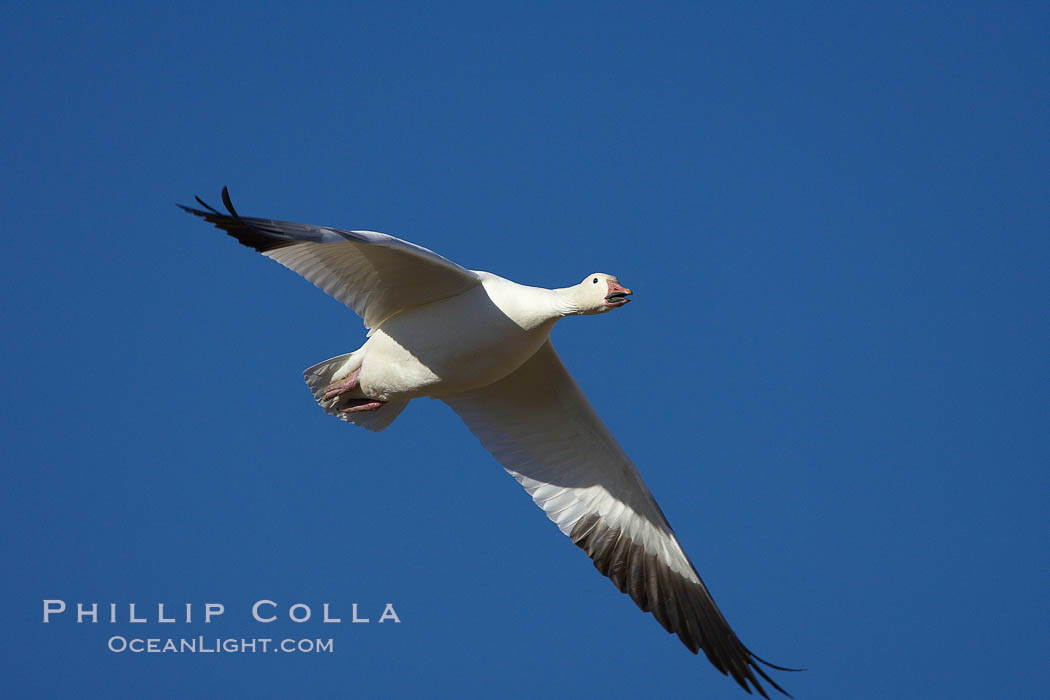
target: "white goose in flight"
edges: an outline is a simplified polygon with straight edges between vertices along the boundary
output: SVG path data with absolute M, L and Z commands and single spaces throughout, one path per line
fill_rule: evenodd
M 564 534 L 589 555 L 597 569 L 696 654 L 701 648 L 714 666 L 750 692 L 752 687 L 768 698 L 756 675 L 787 696 L 759 664 L 786 671 L 759 658 L 742 644 L 723 617 L 633 463 L 604 425 L 554 350 L 548 335 L 557 321 L 567 316 L 602 314 L 628 304 L 632 292 L 611 275 L 593 272 L 574 286 L 554 290 L 521 285 L 487 272 L 470 271 L 420 246 L 381 233 L 347 230 L 238 216 L 224 187 L 225 215 L 197 198 L 204 210 L 178 205 L 302 276 L 359 314 L 369 329 L 367 341 L 359 349 L 310 367 L 303 373 L 316 401 L 327 413 L 376 432 L 385 429 L 413 398 L 428 396 L 448 403 L 485 447 L 526 490 Z

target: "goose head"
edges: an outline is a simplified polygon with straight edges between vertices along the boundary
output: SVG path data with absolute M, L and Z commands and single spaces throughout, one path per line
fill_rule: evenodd
M 584 315 L 590 315 L 604 313 L 625 305 L 630 301 L 631 290 L 620 285 L 616 277 L 603 273 L 592 273 L 585 278 L 577 285 L 569 289 L 578 313 Z

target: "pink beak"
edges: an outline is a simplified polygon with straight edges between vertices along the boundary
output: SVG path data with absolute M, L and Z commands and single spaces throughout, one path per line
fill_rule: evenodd
M 622 286 L 618 283 L 611 280 L 607 280 L 608 289 L 608 293 L 605 299 L 605 305 L 610 306 L 622 306 L 631 300 L 627 297 L 633 293 L 630 289 Z

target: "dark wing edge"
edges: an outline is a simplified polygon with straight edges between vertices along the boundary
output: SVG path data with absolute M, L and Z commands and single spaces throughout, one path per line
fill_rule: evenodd
M 571 541 L 587 553 L 597 570 L 612 581 L 618 590 L 630 596 L 641 610 L 652 614 L 668 632 L 676 634 L 685 646 L 696 655 L 701 648 L 713 666 L 725 675 L 729 675 L 749 694 L 753 691 L 749 684 L 765 699 L 769 697 L 755 673 L 784 696 L 793 697 L 770 677 L 760 664 L 776 670 L 795 672 L 804 670 L 779 666 L 766 661 L 749 650 L 737 637 L 723 616 L 702 581 L 695 583 L 674 572 L 654 554 L 648 553 L 642 545 L 634 543 L 629 536 L 603 522 L 599 514 L 591 513 L 581 518 L 569 534 Z
M 205 210 L 199 209 L 176 203 L 176 206 L 189 213 L 200 217 L 222 230 L 241 243 L 263 253 L 301 242 L 323 243 L 354 239 L 349 236 L 341 235 L 333 229 L 289 222 L 240 216 L 233 206 L 227 187 L 223 186 L 221 195 L 223 203 L 230 214 L 224 214 L 205 202 L 199 197 L 194 198 Z

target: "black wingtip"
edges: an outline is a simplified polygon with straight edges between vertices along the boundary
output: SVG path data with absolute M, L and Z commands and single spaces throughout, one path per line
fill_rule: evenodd
M 809 669 L 801 668 L 795 668 L 783 667 L 769 662 L 755 654 L 749 650 L 747 650 L 751 657 L 760 662 L 767 667 L 781 671 L 794 672 L 803 672 Z
M 233 206 L 229 193 L 228 188 L 224 186 L 221 193 L 221 198 L 224 205 L 232 217 L 236 219 L 241 218 Z M 198 196 L 195 195 L 196 202 L 210 213 L 222 217 L 228 216 L 210 205 Z M 175 204 L 188 213 L 202 214 L 206 213 L 178 203 Z
M 200 197 L 195 195 L 195 199 L 199 204 L 212 213 L 219 215 L 222 213 L 220 212 L 200 198 Z
M 180 204 L 176 205 L 188 213 L 201 217 L 243 244 L 263 253 L 286 246 L 295 245 L 298 241 L 282 231 L 281 225 L 294 227 L 298 225 L 251 218 L 242 218 L 233 206 L 227 187 L 223 186 L 221 195 L 222 201 L 229 214 L 220 211 L 208 204 L 199 197 L 194 197 L 203 209 L 197 209 Z
M 777 691 L 788 698 L 794 697 L 789 693 L 775 681 L 757 664 L 751 662 L 751 667 L 768 683 Z M 753 655 L 753 659 L 776 669 L 788 671 L 800 671 L 805 669 L 796 669 L 784 668 L 770 664 Z M 752 676 L 751 680 L 762 695 L 768 698 L 764 690 L 754 677 Z
M 238 214 L 234 208 L 227 188 L 224 184 L 222 191 L 221 196 L 223 203 L 232 216 L 236 218 L 240 218 Z

